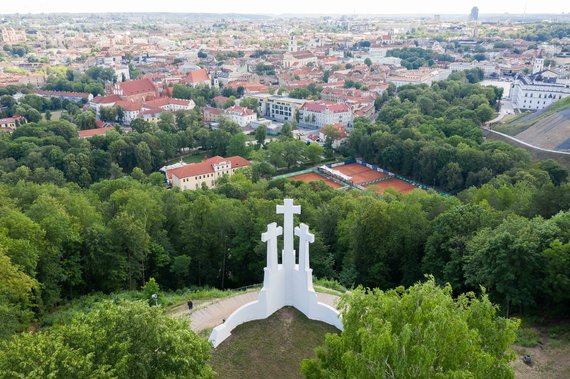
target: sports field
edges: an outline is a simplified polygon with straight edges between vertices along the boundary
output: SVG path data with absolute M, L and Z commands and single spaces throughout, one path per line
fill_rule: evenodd
M 358 184 L 364 183 L 369 181 L 383 178 L 388 176 L 388 175 L 371 169 L 363 165 L 356 163 L 353 163 L 336 167 L 332 169 L 340 172 L 345 175 L 350 176 L 353 183 Z
M 322 181 L 329 186 L 335 189 L 342 187 L 341 185 L 336 183 L 333 181 L 318 174 L 314 172 L 309 173 L 289 177 L 289 179 L 294 180 L 309 182 L 318 181 Z
M 408 193 L 417 188 L 419 188 L 412 184 L 396 178 L 393 178 L 380 182 L 372 184 L 366 187 L 374 190 L 379 193 L 384 193 L 387 188 L 392 188 L 397 191 L 401 193 Z

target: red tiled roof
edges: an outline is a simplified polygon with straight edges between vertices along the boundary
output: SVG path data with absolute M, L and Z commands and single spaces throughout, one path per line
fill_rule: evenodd
M 94 136 L 99 135 L 103 135 L 107 133 L 109 131 L 114 130 L 114 127 L 110 126 L 111 127 L 99 128 L 83 130 L 79 131 L 79 137 L 81 137 L 85 138 Z
M 225 97 L 225 96 L 218 95 L 213 98 L 213 100 L 215 103 L 219 103 L 222 104 L 228 100 L 229 100 L 229 97 Z
M 118 101 L 121 101 L 121 99 L 118 95 L 112 94 L 114 95 L 104 96 L 98 96 L 91 100 L 93 103 L 100 104 L 105 104 L 114 103 Z
M 24 117 L 22 116 L 16 115 L 16 116 L 5 118 L 0 119 L 0 123 L 12 123 L 18 121 L 24 120 Z
M 248 108 L 239 106 L 240 105 L 235 105 L 225 110 L 226 113 L 231 113 L 238 114 L 242 116 L 246 116 L 255 114 L 256 113 L 252 110 Z
M 124 82 L 118 83 L 119 88 L 122 90 L 124 95 L 127 96 L 149 92 L 156 93 L 156 88 L 153 83 L 150 79 L 138 79 L 140 80 L 135 80 Z
M 190 100 L 179 99 L 166 97 L 161 97 L 163 98 L 160 98 L 145 102 L 144 105 L 150 107 L 160 107 L 172 104 L 177 105 L 188 106 L 190 102 Z
M 210 80 L 206 69 L 199 69 L 201 70 L 196 70 L 190 71 L 184 80 L 185 83 L 198 83 L 208 81 Z
M 308 101 L 303 105 L 301 109 L 306 110 L 312 112 L 320 113 L 328 110 L 333 113 L 340 113 L 349 112 L 350 108 L 346 104 L 327 101 Z
M 197 163 L 188 164 L 168 171 L 166 175 L 170 178 L 174 175 L 180 178 L 184 178 L 211 173 L 214 173 L 213 165 L 229 161 L 232 169 L 249 166 L 249 161 L 239 156 L 235 156 L 227 158 L 224 158 L 220 156 L 216 156 Z
M 348 134 L 347 133 L 345 128 L 342 124 L 338 123 L 332 124 L 333 127 L 338 130 L 340 134 L 338 138 L 336 138 L 336 140 L 340 140 L 346 138 Z M 326 127 L 326 126 L 324 126 L 318 131 L 323 134 Z
M 203 110 L 204 113 L 216 114 L 218 115 L 223 113 L 224 111 L 224 110 L 220 108 L 208 107 L 204 107 Z
M 119 106 L 123 108 L 126 111 L 140 111 L 142 106 L 142 104 L 141 103 L 137 103 L 130 101 L 124 100 L 122 100 L 115 103 L 115 106 Z

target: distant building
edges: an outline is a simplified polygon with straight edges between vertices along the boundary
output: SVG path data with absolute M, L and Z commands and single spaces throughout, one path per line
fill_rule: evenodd
M 124 82 L 119 82 L 114 85 L 112 89 L 112 93 L 119 96 L 125 100 L 138 102 L 142 102 L 150 98 L 154 98 L 158 96 L 158 91 L 152 80 L 148 79 L 141 79 Z
M 224 110 L 224 115 L 232 121 L 236 123 L 241 127 L 245 127 L 249 125 L 249 124 L 257 119 L 257 114 L 252 110 L 248 108 L 239 106 L 240 105 L 235 105 L 231 107 Z
M 238 169 L 249 166 L 249 161 L 239 156 L 225 158 L 216 156 L 197 163 L 188 164 L 175 168 L 166 171 L 167 179 L 171 186 L 184 190 L 195 190 L 201 188 L 203 184 L 210 188 L 214 188 L 216 184 L 216 180 L 225 175 L 233 175 Z
M 204 107 L 202 111 L 203 121 L 209 123 L 219 122 L 221 118 L 226 118 L 237 124 L 242 128 L 248 126 L 253 122 L 257 120 L 257 114 L 252 110 L 248 108 L 243 107 L 236 105 L 232 106 L 232 107 L 225 109 L 209 107 Z
M 339 137 L 335 138 L 331 146 L 335 149 L 339 148 L 341 143 L 347 139 L 348 135 L 348 134 L 345 128 L 342 124 L 337 123 L 332 125 L 339 133 Z M 319 132 L 319 138 L 322 143 L 324 143 L 326 139 L 326 137 L 324 133 L 326 125 L 320 129 Z
M 296 66 L 305 66 L 310 63 L 317 64 L 318 58 L 312 53 L 308 51 L 300 51 L 296 52 L 287 52 L 283 54 L 283 62 L 282 60 L 283 67 L 288 68 Z
M 251 96 L 258 99 L 259 108 L 258 108 L 260 116 L 279 122 L 292 121 L 297 119 L 297 114 L 302 106 L 307 102 L 307 100 L 291 98 L 277 95 L 260 94 Z
M 0 119 L 0 132 L 10 133 L 15 130 L 18 126 L 24 123 L 26 123 L 26 119 L 22 116 L 15 116 L 13 117 L 12 117 Z
M 340 124 L 344 126 L 352 126 L 353 114 L 350 108 L 347 104 L 319 100 L 321 101 L 308 101 L 301 107 L 300 111 L 299 124 L 303 126 L 314 128 L 320 128 L 330 124 Z
M 479 12 L 479 8 L 475 6 L 471 10 L 469 18 L 470 21 L 476 21 L 478 20 Z
M 188 72 L 187 76 L 183 79 L 183 83 L 195 87 L 201 85 L 211 86 L 211 82 L 210 78 L 206 69 L 198 69 L 200 70 L 195 70 Z
M 288 52 L 296 52 L 298 51 L 297 42 L 293 33 L 289 34 L 288 48 Z
M 15 30 L 14 28 L 10 27 L 2 27 L 1 30 L 2 41 L 7 44 L 17 44 L 25 42 L 27 40 L 25 31 L 21 30 Z
M 206 107 L 202 108 L 202 115 L 203 121 L 207 123 L 211 123 L 218 122 L 223 115 L 224 114 L 224 110 L 220 108 L 209 107 Z
M 570 96 L 570 84 L 558 82 L 558 74 L 549 70 L 545 70 L 526 77 L 521 75 L 515 79 L 511 86 L 511 90 L 510 94 L 513 107 L 522 110 L 539 110 L 548 106 L 558 100 Z
M 401 69 L 390 72 L 390 74 L 387 78 L 387 82 L 395 84 L 397 87 L 408 84 L 424 84 L 431 85 L 434 81 L 439 80 L 443 80 L 446 78 L 442 78 L 439 70 L 432 69 L 426 68 L 422 68 L 415 70 L 409 70 Z

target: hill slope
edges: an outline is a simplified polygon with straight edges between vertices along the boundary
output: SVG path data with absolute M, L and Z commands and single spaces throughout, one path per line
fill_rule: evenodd
M 556 102 L 543 110 L 520 117 L 495 128 L 495 130 L 511 135 L 525 142 L 542 148 L 563 151 L 570 151 L 570 96 Z
M 285 307 L 264 320 L 250 322 L 240 325 L 233 331 L 231 336 L 213 351 L 210 363 L 221 379 L 228 378 L 246 378 L 250 379 L 263 378 L 301 378 L 300 371 L 300 363 L 302 359 L 314 357 L 314 348 L 324 343 L 324 337 L 326 333 L 338 333 L 337 329 L 327 324 L 317 321 L 310 320 L 296 309 L 291 307 Z

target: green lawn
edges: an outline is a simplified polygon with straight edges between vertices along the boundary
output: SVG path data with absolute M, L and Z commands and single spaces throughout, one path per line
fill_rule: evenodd
M 170 165 L 179 162 L 182 157 L 183 162 L 188 163 L 196 163 L 200 162 L 208 157 L 208 154 L 205 152 L 200 152 L 198 153 L 190 154 L 175 158 L 165 163 L 167 164 L 164 165 Z
M 231 336 L 213 351 L 210 363 L 220 379 L 229 378 L 244 378 L 253 379 L 278 378 L 282 379 L 291 378 L 301 378 L 300 371 L 300 364 L 303 359 L 314 357 L 314 349 L 324 343 L 324 336 L 328 333 L 338 333 L 337 329 L 327 324 L 309 319 L 293 307 L 285 307 L 275 313 L 265 320 L 254 321 L 243 324 L 234 329 Z
M 61 110 L 57 111 L 50 111 L 51 113 L 51 120 L 54 121 L 60 120 L 62 112 Z M 45 120 L 45 112 L 43 115 L 43 119 Z

